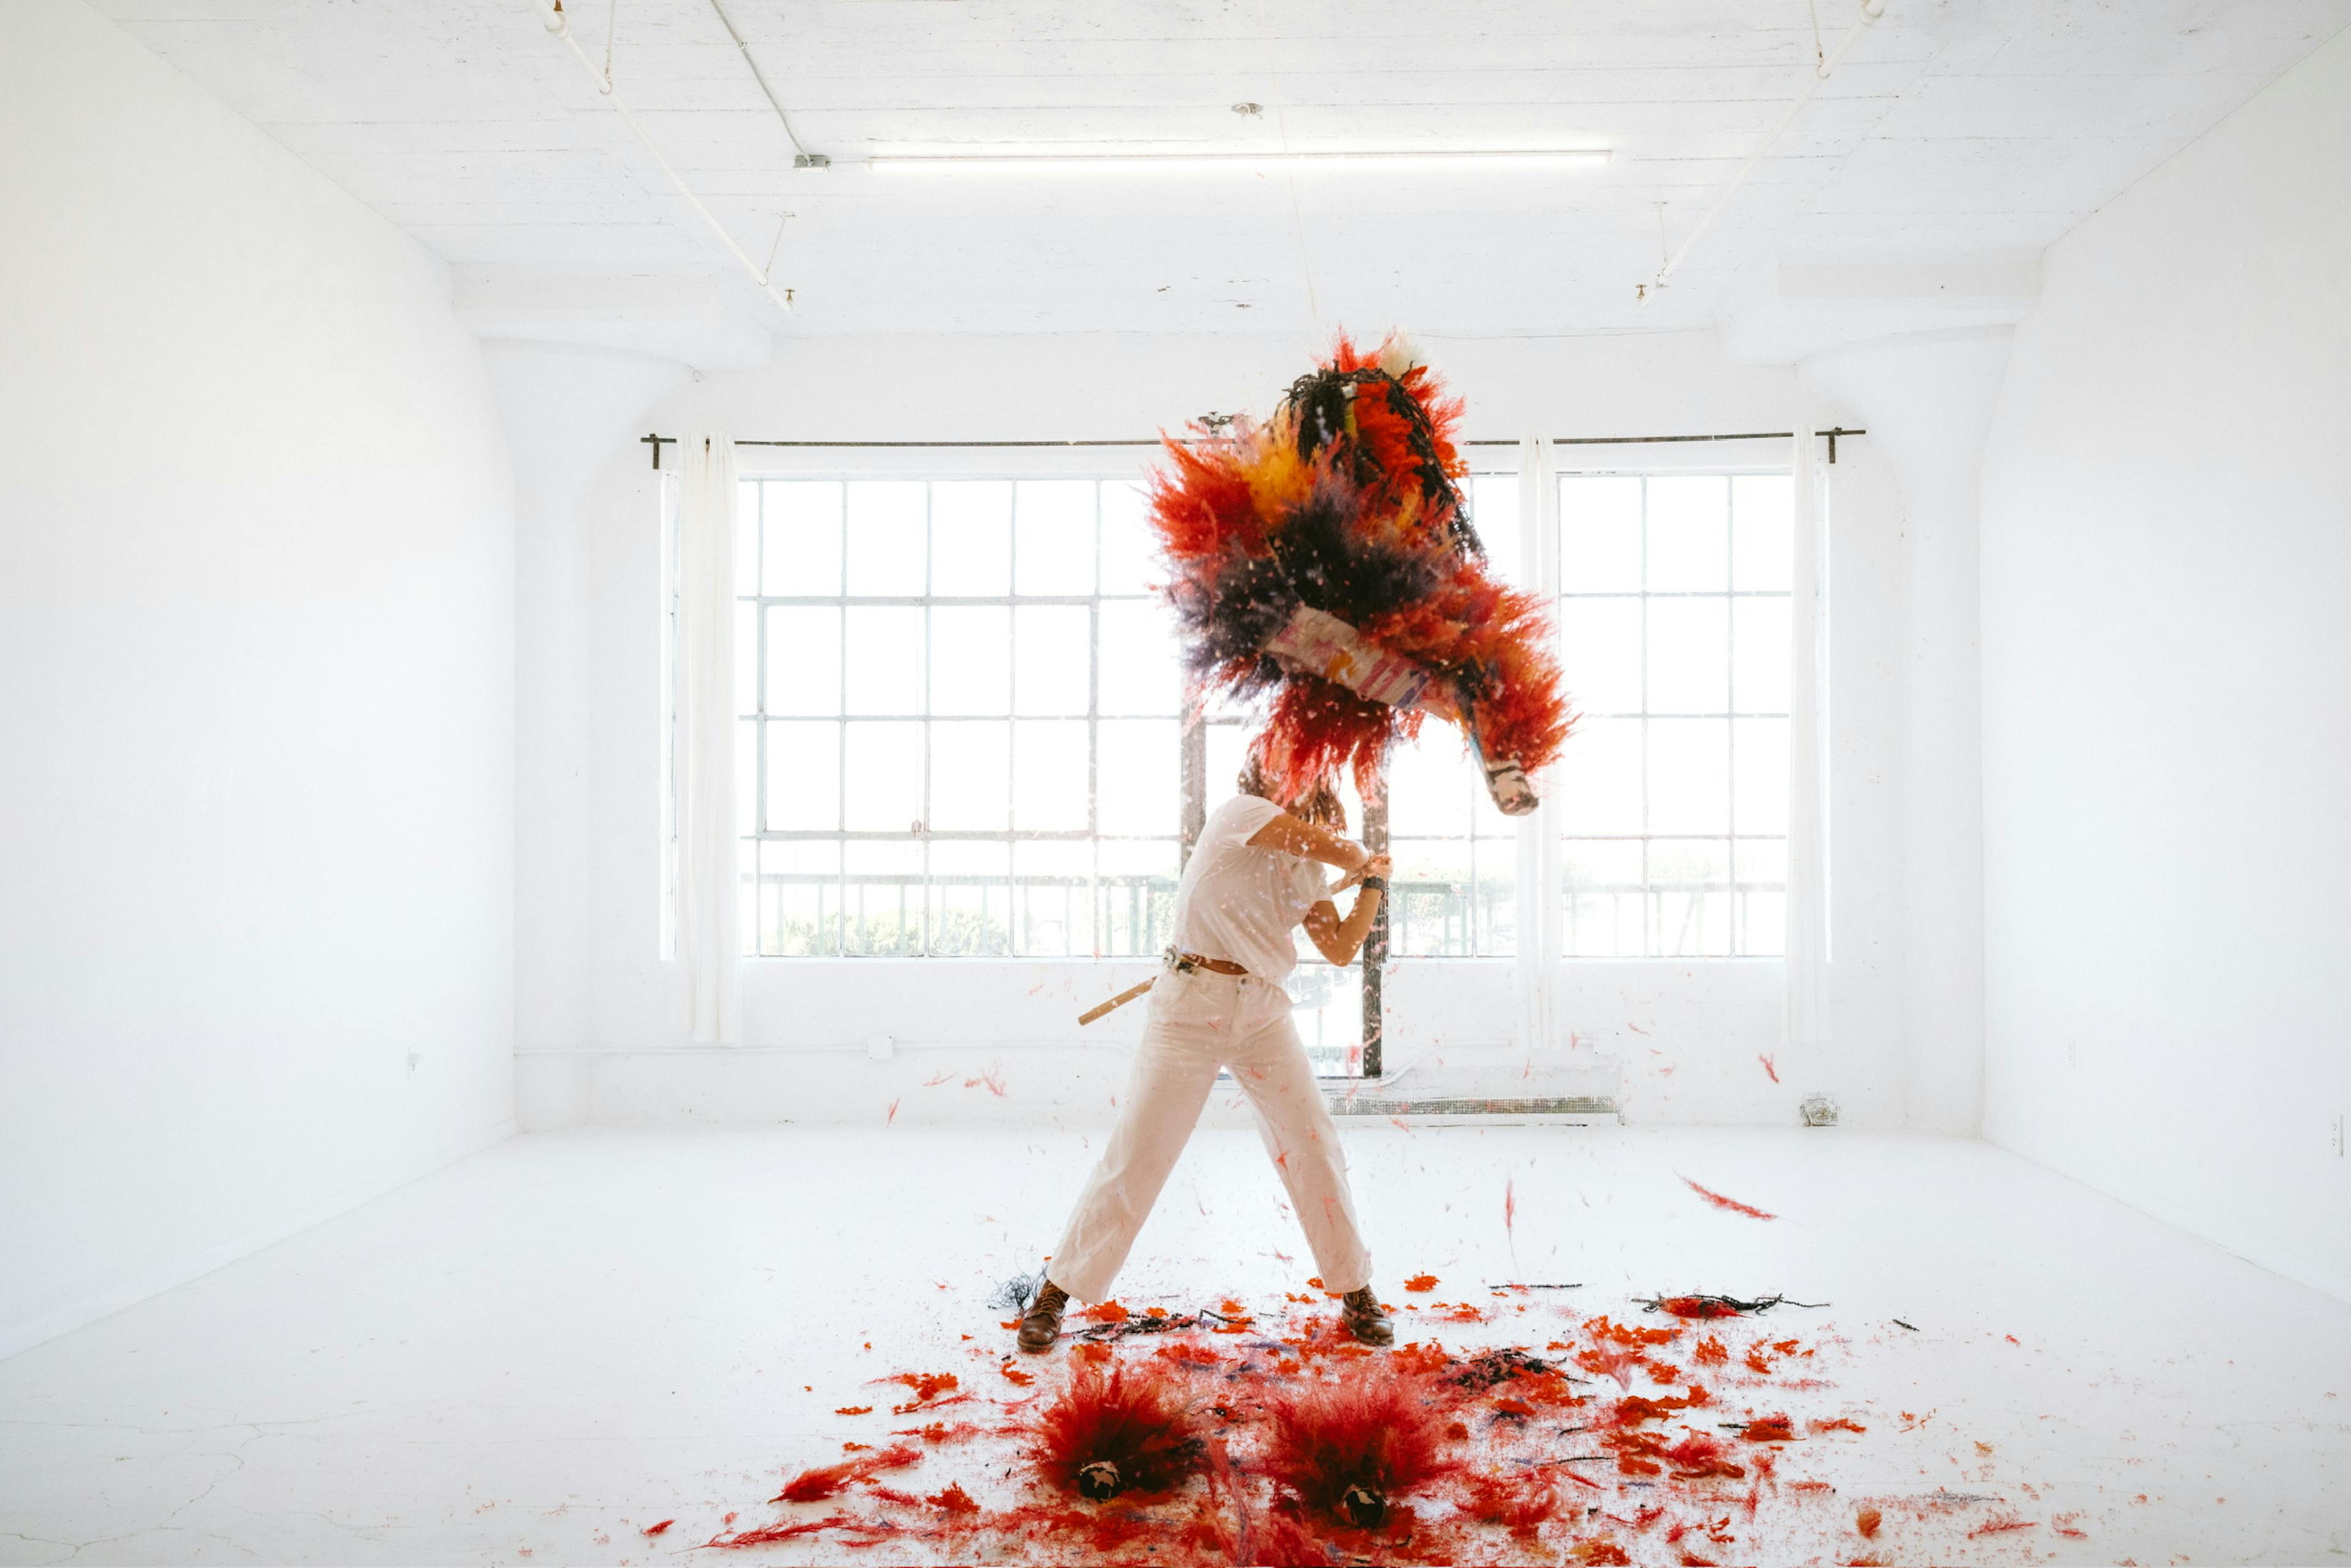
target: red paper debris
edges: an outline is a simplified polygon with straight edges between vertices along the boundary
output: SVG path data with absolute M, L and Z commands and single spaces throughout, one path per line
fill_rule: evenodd
M 1762 1220 L 1774 1220 L 1777 1216 L 1713 1191 L 1685 1176 L 1685 1183 L 1708 1203 L 1726 1211 L 1734 1212 Z
M 867 1457 L 805 1470 L 788 1482 L 773 1502 L 812 1502 L 832 1495 L 843 1487 L 869 1478 L 883 1471 L 908 1467 L 919 1462 L 920 1452 L 908 1445 L 894 1445 Z

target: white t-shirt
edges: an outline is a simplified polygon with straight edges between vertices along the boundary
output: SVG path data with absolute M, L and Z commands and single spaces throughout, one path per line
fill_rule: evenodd
M 1228 800 L 1208 814 L 1180 882 L 1176 896 L 1172 941 L 1177 950 L 1238 963 L 1255 976 L 1279 982 L 1296 967 L 1293 932 L 1315 903 L 1329 896 L 1322 863 L 1247 841 L 1282 812 L 1279 805 L 1245 794 Z

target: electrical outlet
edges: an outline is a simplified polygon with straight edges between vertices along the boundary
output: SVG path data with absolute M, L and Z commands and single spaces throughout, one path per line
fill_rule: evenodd
M 415 1075 L 420 1065 L 422 1058 L 420 1053 L 412 1051 L 406 1057 L 406 1062 L 408 1072 L 412 1078 Z
M 2079 1063 L 2078 1042 L 2070 1038 L 2066 1043 L 2065 1055 L 2068 1068 L 2078 1068 Z
M 2345 1157 L 2346 1150 L 2346 1116 L 2338 1113 L 2333 1119 L 2331 1124 L 2331 1141 L 2333 1153 L 2337 1158 Z
M 894 1039 L 889 1035 L 877 1033 L 869 1036 L 866 1042 L 867 1053 L 870 1061 L 880 1061 L 891 1060 L 894 1054 Z

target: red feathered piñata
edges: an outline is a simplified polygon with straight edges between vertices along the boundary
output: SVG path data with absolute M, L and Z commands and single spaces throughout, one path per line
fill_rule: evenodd
M 1541 601 L 1492 578 L 1456 480 L 1467 472 L 1452 439 L 1462 408 L 1393 336 L 1372 356 L 1341 338 L 1329 362 L 1293 384 L 1270 418 L 1168 443 L 1169 466 L 1153 476 L 1151 515 L 1171 577 L 1166 591 L 1183 622 L 1194 681 L 1243 700 L 1268 697 L 1268 715 L 1252 753 L 1282 799 L 1294 801 L 1347 768 L 1368 790 L 1390 744 L 1416 736 L 1425 711 L 1461 725 L 1500 810 L 1520 815 L 1536 805 L 1527 776 L 1554 761 L 1573 726 Z

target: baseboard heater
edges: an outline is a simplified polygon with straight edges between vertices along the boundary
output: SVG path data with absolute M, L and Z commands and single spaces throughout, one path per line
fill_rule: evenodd
M 1421 1124 L 1437 1125 L 1476 1123 L 1556 1123 L 1565 1124 L 1589 1124 L 1620 1120 L 1617 1102 L 1610 1096 L 1569 1096 L 1504 1098 L 1454 1097 L 1375 1098 L 1366 1095 L 1331 1094 L 1328 1101 L 1333 1118 L 1409 1118 Z

